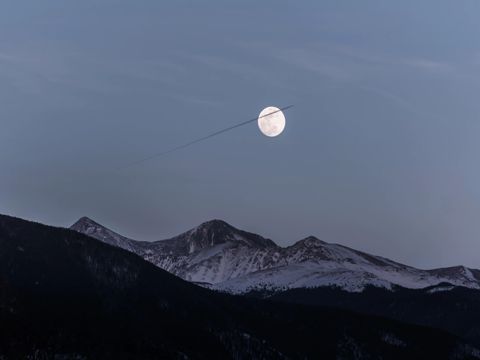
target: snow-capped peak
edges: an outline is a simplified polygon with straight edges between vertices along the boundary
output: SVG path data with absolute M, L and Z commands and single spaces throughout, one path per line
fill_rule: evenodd
M 82 217 L 70 227 L 70 229 L 90 235 L 94 233 L 101 232 L 103 232 L 108 229 L 99 224 L 88 217 L 84 216 L 85 217 Z
M 189 253 L 193 253 L 202 249 L 229 242 L 239 242 L 244 244 L 244 245 L 256 247 L 267 247 L 276 246 L 274 242 L 258 235 L 240 230 L 221 220 L 215 219 L 203 223 L 196 227 L 170 240 L 187 241 L 189 248 Z
M 190 281 L 209 284 L 216 289 L 237 293 L 247 292 L 251 290 L 266 289 L 274 290 L 304 287 L 337 286 L 350 291 L 360 291 L 371 285 L 390 289 L 395 285 L 411 288 L 422 288 L 443 283 L 480 289 L 480 270 L 457 267 L 428 270 L 421 270 L 378 256 L 371 255 L 342 245 L 328 243 L 312 236 L 303 239 L 288 247 L 280 247 L 273 242 L 258 235 L 240 230 L 225 222 L 217 219 L 205 222 L 196 227 L 170 239 L 152 242 L 140 242 L 122 236 L 84 216 L 71 228 L 105 242 L 134 252 L 160 267 Z
M 88 235 L 111 245 L 119 247 L 136 253 L 136 241 L 125 237 L 101 225 L 88 217 L 82 217 L 69 228 L 81 233 Z

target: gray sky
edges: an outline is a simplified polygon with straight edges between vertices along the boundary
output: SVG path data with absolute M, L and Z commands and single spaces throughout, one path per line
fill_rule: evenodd
M 311 234 L 330 242 L 336 242 L 420 267 L 446 266 L 460 264 L 480 268 L 480 140 L 480 26 L 478 1 L 250 1 L 236 2 L 216 1 L 4 0 L 0 7 L 0 212 L 66 227 L 85 214 L 125 235 L 142 240 L 156 240 L 175 235 L 208 219 L 221 218 L 240 228 L 257 232 L 284 246 Z M 281 136 L 272 140 L 260 134 L 255 123 L 134 168 L 117 171 L 123 165 L 256 116 L 264 106 L 296 105 L 286 113 L 287 127 Z

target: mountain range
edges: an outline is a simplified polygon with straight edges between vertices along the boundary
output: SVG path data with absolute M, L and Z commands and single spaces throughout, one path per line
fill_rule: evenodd
M 71 228 L 109 244 L 129 250 L 158 266 L 186 280 L 221 292 L 244 295 L 278 302 L 328 307 L 352 311 L 368 315 L 380 316 L 412 324 L 433 327 L 452 333 L 480 347 L 480 308 L 479 271 L 462 266 L 425 270 L 415 268 L 378 256 L 372 255 L 337 244 L 331 244 L 310 236 L 287 247 L 280 247 L 270 240 L 254 234 L 240 230 L 220 220 L 212 220 L 170 239 L 152 242 L 140 242 L 125 237 L 85 217 L 76 222 Z
M 282 291 L 299 288 L 335 287 L 351 292 L 359 292 L 370 286 L 392 290 L 396 287 L 419 289 L 443 284 L 447 284 L 475 289 L 480 289 L 480 270 L 460 266 L 427 270 L 419 269 L 378 256 L 372 255 L 337 244 L 327 243 L 313 236 L 301 240 L 288 247 L 281 247 L 274 242 L 259 235 L 240 230 L 221 220 L 209 221 L 170 239 L 151 242 L 137 241 L 123 236 L 94 221 L 87 217 L 82 217 L 70 228 L 104 242 L 130 251 L 161 268 L 188 281 L 204 285 L 214 289 L 237 294 L 259 291 Z M 440 289 L 447 290 L 452 287 L 445 286 Z
M 0 359 L 258 359 L 480 359 L 480 351 L 463 338 L 445 331 L 401 322 L 385 318 L 317 305 L 306 305 L 241 296 L 234 296 L 204 288 L 183 280 L 133 253 L 116 246 L 125 238 L 117 237 L 113 246 L 76 231 L 48 226 L 0 214 Z M 196 253 L 201 247 L 214 245 L 216 238 L 203 238 L 193 236 L 207 229 L 200 228 L 182 239 L 165 243 L 170 249 Z M 240 232 L 242 245 L 254 240 L 256 247 L 271 247 L 271 242 Z M 146 244 L 134 242 L 130 246 L 142 248 Z

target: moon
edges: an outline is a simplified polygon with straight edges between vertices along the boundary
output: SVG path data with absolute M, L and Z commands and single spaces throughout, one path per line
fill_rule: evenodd
M 275 137 L 281 134 L 285 127 L 286 122 L 285 117 L 283 113 L 280 109 L 276 107 L 271 106 L 262 110 L 259 115 L 258 120 L 258 125 L 261 132 L 265 135 L 269 137 Z

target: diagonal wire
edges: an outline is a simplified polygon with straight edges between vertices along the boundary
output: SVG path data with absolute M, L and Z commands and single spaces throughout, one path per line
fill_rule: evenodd
M 269 113 L 256 118 L 245 121 L 240 123 L 212 133 L 208 135 L 202 137 L 188 142 L 163 152 L 157 153 L 139 160 L 133 162 L 124 167 L 125 168 L 131 167 L 139 164 L 165 155 L 190 146 L 213 137 L 234 129 L 245 125 L 255 121 L 259 119 L 273 114 L 280 111 L 284 111 L 294 106 L 290 105 L 285 107 L 284 107 Z

